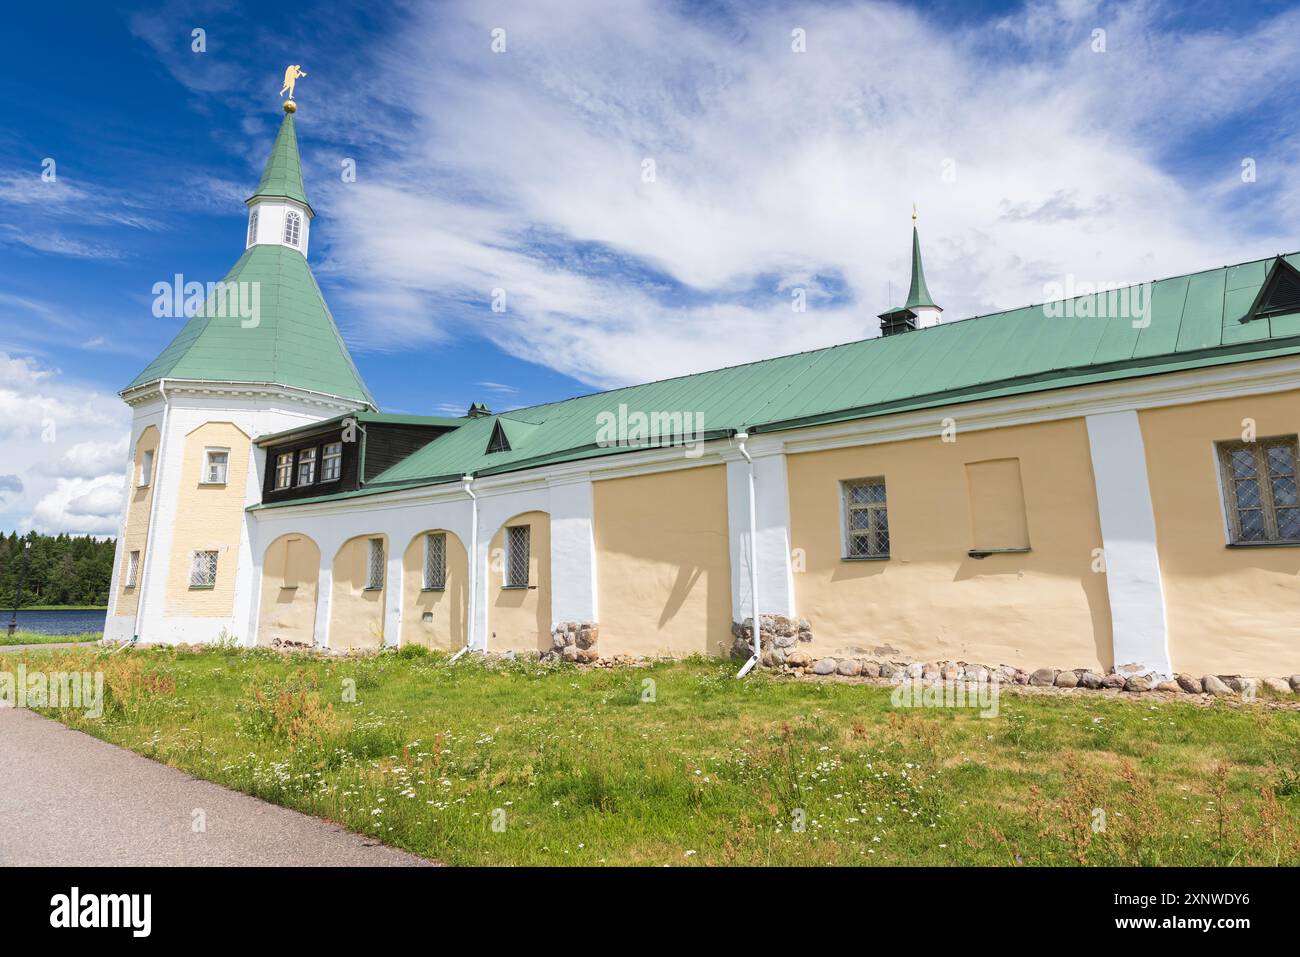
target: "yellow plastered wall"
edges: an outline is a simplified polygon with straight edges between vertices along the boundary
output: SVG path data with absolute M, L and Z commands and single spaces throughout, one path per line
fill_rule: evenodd
M 368 589 L 369 559 L 369 542 L 373 537 L 384 540 L 385 565 L 391 544 L 385 535 L 367 535 L 350 539 L 341 546 L 333 561 L 328 645 L 333 650 L 377 650 L 383 643 L 385 596 L 388 585 L 386 570 L 383 589 Z
M 309 646 L 314 643 L 320 552 L 315 542 L 305 535 L 289 534 L 278 538 L 268 546 L 263 557 L 258 632 L 258 645 L 270 646 L 275 639 Z
M 518 515 L 505 523 L 490 541 L 489 600 L 489 638 L 488 647 L 489 651 L 537 651 L 551 648 L 551 605 L 550 516 L 543 512 L 533 511 Z M 504 587 L 505 573 L 505 527 L 530 525 L 529 584 L 528 589 Z
M 410 643 L 436 649 L 457 650 L 465 646 L 468 593 L 468 551 L 455 534 L 443 530 L 431 529 L 414 536 L 406 549 L 403 559 L 403 603 L 400 641 L 402 645 Z M 445 588 L 441 590 L 425 590 L 424 575 L 427 535 L 437 532 L 446 536 L 446 565 Z
M 959 433 L 954 443 L 935 438 L 788 455 L 787 462 L 797 612 L 811 621 L 814 637 L 810 650 L 817 655 L 874 655 L 907 660 L 947 659 L 1035 667 L 1110 667 L 1111 629 L 1105 574 L 1093 570 L 1093 553 L 1102 543 L 1086 425 L 1082 419 Z M 1018 458 L 1031 552 L 974 559 L 966 554 L 974 545 L 966 463 Z M 885 476 L 891 538 L 890 559 L 882 561 L 843 561 L 840 481 Z
M 731 594 L 725 466 L 714 465 L 596 482 L 593 487 L 600 635 L 598 648 L 604 656 L 621 653 L 655 656 L 724 653 L 731 644 Z
M 159 429 L 151 424 L 142 431 L 136 445 L 130 482 L 126 526 L 123 536 L 122 563 L 119 573 L 119 592 L 115 613 L 120 616 L 135 615 L 137 611 L 147 543 L 149 516 L 157 475 L 157 452 L 160 436 Z M 153 471 L 148 486 L 139 487 L 142 465 L 146 452 L 153 452 L 155 457 Z M 141 553 L 136 586 L 127 588 L 127 574 L 132 550 Z
M 1236 398 L 1139 412 L 1151 490 L 1165 600 L 1171 660 L 1175 668 L 1199 676 L 1206 673 L 1279 677 L 1300 672 L 1300 547 L 1226 548 L 1225 508 L 1213 443 L 1243 439 L 1243 420 L 1252 419 L 1257 438 L 1300 432 L 1300 390 L 1270 395 Z
M 240 544 L 243 531 L 246 485 L 250 451 L 250 438 L 234 424 L 226 422 L 209 422 L 188 433 L 185 438 L 168 576 L 166 611 L 167 617 L 226 617 L 232 615 Z M 195 588 L 190 585 L 193 557 L 195 550 L 215 550 L 219 552 L 216 585 L 210 588 Z M 203 484 L 204 454 L 208 448 L 229 449 L 227 481 L 224 485 Z
M 1030 546 L 1019 459 L 1009 458 L 967 463 L 965 466 L 972 531 L 971 536 L 972 547 L 977 549 L 1026 548 Z

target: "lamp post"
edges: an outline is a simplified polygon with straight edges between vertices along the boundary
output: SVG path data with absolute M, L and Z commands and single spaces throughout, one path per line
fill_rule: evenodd
M 28 565 L 28 560 L 31 547 L 31 539 L 24 540 L 22 556 L 22 561 L 15 599 L 10 621 L 8 625 L 8 634 L 11 638 L 15 634 L 17 627 L 17 612 L 21 602 L 21 596 Z

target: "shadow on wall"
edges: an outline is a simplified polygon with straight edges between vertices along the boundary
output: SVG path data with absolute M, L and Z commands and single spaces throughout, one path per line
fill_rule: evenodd
M 332 569 L 332 589 L 330 613 L 329 645 L 332 650 L 376 650 L 382 646 L 384 637 L 384 616 L 386 588 L 386 561 L 389 545 L 386 535 L 359 535 L 344 543 L 335 556 Z
M 280 647 L 310 647 L 314 644 L 320 555 L 319 546 L 307 535 L 292 533 L 276 538 L 264 552 L 262 563 L 262 582 L 257 637 L 258 645 Z
M 490 601 L 489 651 L 541 651 L 550 649 L 552 617 L 551 594 L 550 516 L 541 510 L 521 513 L 502 524 L 490 541 L 488 581 Z M 526 548 L 527 580 L 522 578 Z M 520 570 L 517 579 L 510 576 L 512 567 Z
M 454 533 L 441 529 L 429 529 L 414 536 L 406 548 L 403 559 L 403 605 L 400 644 L 419 644 L 433 649 L 457 650 L 465 645 L 468 602 L 468 553 L 466 547 Z

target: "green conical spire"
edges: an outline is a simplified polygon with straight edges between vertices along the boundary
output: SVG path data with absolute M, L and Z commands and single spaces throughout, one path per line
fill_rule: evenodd
M 292 112 L 286 112 L 257 189 L 249 198 L 248 202 L 259 197 L 281 197 L 291 199 L 310 207 L 305 192 L 293 116 Z
M 928 307 L 939 308 L 932 298 L 925 281 L 919 243 L 919 237 L 914 218 L 911 282 L 905 306 L 909 309 L 920 307 Z

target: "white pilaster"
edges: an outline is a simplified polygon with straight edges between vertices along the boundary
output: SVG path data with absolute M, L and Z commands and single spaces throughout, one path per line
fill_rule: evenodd
M 1143 442 L 1137 413 L 1131 410 L 1086 416 L 1101 526 L 1112 627 L 1114 665 L 1117 672 L 1126 675 L 1154 673 L 1164 679 L 1173 673 L 1169 654 L 1164 601 L 1152 503 Z
M 552 625 L 561 621 L 598 622 L 592 483 L 586 480 L 552 485 L 550 489 L 551 537 Z
M 749 450 L 754 459 L 757 544 L 760 613 L 795 617 L 795 608 L 791 556 L 786 459 L 778 446 L 765 449 L 759 436 Z M 728 528 L 731 562 L 733 620 L 742 621 L 752 616 L 750 560 L 748 485 L 748 463 L 737 453 L 727 456 Z

